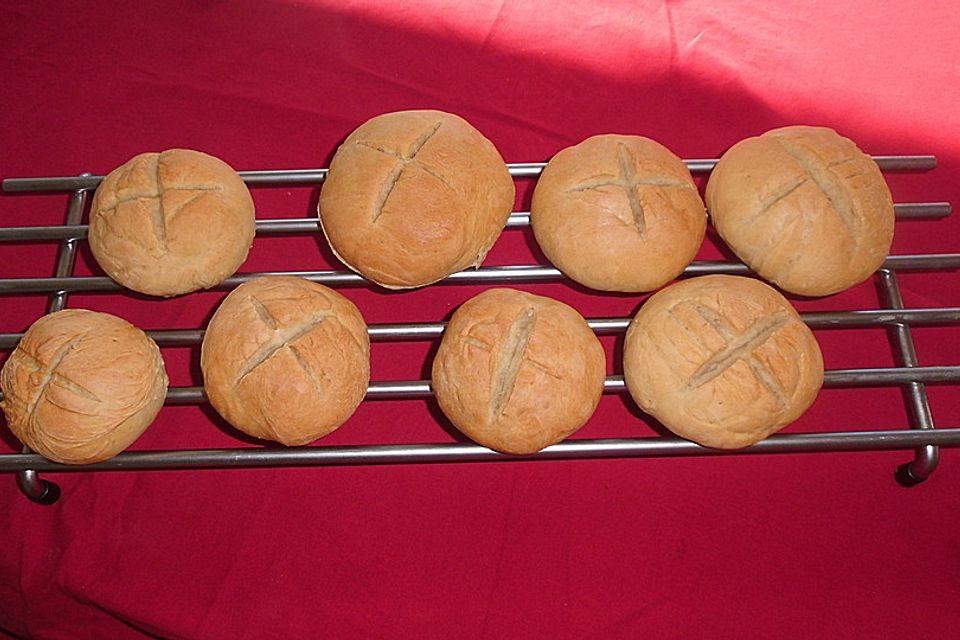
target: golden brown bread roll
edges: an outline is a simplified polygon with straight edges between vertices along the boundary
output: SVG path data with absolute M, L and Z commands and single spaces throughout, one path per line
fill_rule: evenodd
M 502 287 L 488 290 L 467 301 L 455 312 L 446 329 L 432 367 L 432 386 L 442 411 L 459 430 L 479 444 L 505 453 L 529 454 L 562 440 L 580 428 L 594 412 L 602 394 L 605 375 L 605 357 L 602 347 L 582 316 L 569 306 L 552 299 Z
M 723 155 L 707 182 L 706 200 L 714 226 L 731 249 L 756 273 L 789 292 L 807 296 L 822 296 L 842 291 L 864 281 L 882 265 L 890 249 L 894 230 L 894 209 L 889 189 L 875 162 L 848 139 L 825 127 L 793 126 L 774 130 L 738 143 Z
M 346 266 L 388 289 L 405 289 L 430 284 L 466 267 L 479 265 L 505 226 L 514 202 L 515 186 L 495 146 L 461 117 L 437 111 L 406 111 L 379 115 L 360 126 L 342 143 L 333 159 L 319 198 L 320 223 L 334 253 Z
M 758 280 L 735 276 L 713 275 L 685 280 L 661 290 L 645 302 L 627 330 L 624 353 L 624 375 L 630 393 L 640 407 L 678 435 L 709 447 L 732 449 L 748 446 L 781 429 L 804 413 L 816 397 L 823 381 L 823 361 L 817 340 L 787 300 L 775 290 Z
M 11 432 L 32 450 L 48 459 L 65 464 L 88 464 L 108 459 L 130 446 L 152 422 L 164 402 L 168 381 L 160 351 L 154 342 L 139 329 L 124 320 L 108 314 L 78 309 L 69 309 L 43 316 L 30 327 L 4 365 L 0 379 L 4 397 L 2 405 Z
M 90 212 L 89 243 L 97 262 L 110 277 L 127 288 L 150 295 L 173 296 L 215 286 L 234 273 L 245 260 L 254 237 L 255 217 L 253 201 L 242 179 L 223 161 L 198 151 L 174 149 L 158 153 L 142 153 L 108 174 L 95 192 Z
M 607 291 L 637 292 L 654 290 L 678 276 L 695 257 L 702 243 L 706 226 L 705 208 L 690 173 L 682 161 L 659 143 L 643 137 L 623 135 L 602 135 L 592 137 L 555 155 L 546 166 L 536 185 L 531 208 L 531 222 L 537 241 L 547 258 L 570 278 L 590 288 Z
M 201 347 L 201 365 L 206 393 L 215 410 L 240 431 L 257 438 L 276 441 L 290 446 L 306 444 L 332 432 L 351 416 L 365 395 L 369 379 L 369 341 L 365 322 L 357 308 L 344 296 L 324 286 L 301 278 L 288 276 L 264 276 L 244 283 L 228 295 L 209 322 Z

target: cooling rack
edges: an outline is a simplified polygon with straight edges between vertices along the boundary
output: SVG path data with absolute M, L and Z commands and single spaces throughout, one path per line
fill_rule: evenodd
M 889 256 L 876 276 L 881 294 L 881 308 L 801 313 L 803 319 L 811 328 L 880 327 L 889 331 L 896 367 L 827 370 L 824 387 L 902 386 L 911 428 L 897 429 L 777 434 L 750 447 L 735 451 L 714 450 L 671 436 L 567 440 L 528 457 L 507 456 L 470 443 L 315 446 L 275 449 L 253 448 L 147 451 L 126 452 L 98 464 L 79 466 L 58 465 L 28 451 L 0 455 L 0 472 L 16 472 L 19 489 L 32 501 L 51 505 L 61 494 L 57 485 L 39 476 L 41 471 L 76 472 L 208 468 L 489 461 L 504 460 L 724 455 L 913 449 L 913 459 L 897 468 L 895 476 L 902 486 L 912 486 L 928 478 L 939 463 L 939 447 L 960 447 L 960 428 L 935 428 L 925 384 L 960 382 L 960 366 L 920 366 L 911 334 L 911 325 L 960 325 L 960 307 L 904 308 L 897 272 L 960 270 L 960 253 Z M 0 242 L 28 244 L 59 242 L 53 277 L 0 278 L 0 296 L 49 294 L 48 312 L 64 309 L 71 293 L 122 291 L 121 287 L 106 277 L 73 275 L 78 242 L 86 239 L 87 228 L 81 221 L 88 198 L 103 177 L 85 174 L 72 177 L 13 178 L 2 181 L 5 192 L 66 194 L 69 199 L 64 225 L 0 227 Z M 450 275 L 443 283 L 476 284 L 550 282 L 564 279 L 554 267 L 539 265 L 483 267 Z M 369 332 L 372 342 L 437 339 L 444 332 L 444 322 L 370 325 Z M 326 177 L 326 169 L 239 172 L 248 186 L 317 185 Z M 429 397 L 431 393 L 429 380 L 371 381 L 365 399 Z M 316 217 L 257 220 L 257 236 L 276 234 L 315 234 L 319 231 Z M 300 276 L 335 288 L 366 284 L 360 276 L 344 270 L 268 272 Z M 927 171 L 936 167 L 936 158 L 930 155 L 873 157 L 883 171 Z M 896 219 L 947 217 L 953 212 L 949 202 L 895 204 Z M 187 328 L 146 332 L 162 347 L 196 345 L 202 341 L 203 329 Z M 749 274 L 747 266 L 735 261 L 696 261 L 685 270 L 684 277 L 709 274 Z M 205 403 L 203 387 L 171 387 L 166 405 Z M 599 336 L 625 331 L 631 318 L 588 318 L 588 323 Z M 514 179 L 538 178 L 544 163 L 508 164 Z M 229 289 L 265 273 L 237 273 L 215 289 Z M 709 173 L 717 160 L 685 160 L 692 173 Z M 605 393 L 626 392 L 622 375 L 611 375 L 605 380 Z M 22 333 L 0 334 L 0 351 L 14 349 Z M 529 212 L 513 212 L 506 227 L 528 226 Z

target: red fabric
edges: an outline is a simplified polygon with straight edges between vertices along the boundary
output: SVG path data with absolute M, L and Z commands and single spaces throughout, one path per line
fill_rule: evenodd
M 0 627 L 15 635 L 43 638 L 549 637 L 956 637 L 960 594 L 960 455 L 945 449 L 941 467 L 927 483 L 907 491 L 894 484 L 892 471 L 910 452 L 165 472 L 51 474 L 64 490 L 58 505 L 42 508 L 19 496 L 12 474 L 0 479 Z M 740 138 L 793 122 L 835 126 L 873 154 L 936 153 L 941 164 L 933 173 L 890 176 L 895 202 L 960 201 L 959 14 L 922 2 L 564 2 L 440 3 L 420 2 L 1 3 L 2 177 L 103 173 L 141 151 L 183 146 L 214 153 L 239 169 L 325 167 L 340 140 L 369 116 L 392 110 L 427 106 L 460 113 L 492 139 L 509 162 L 539 161 L 593 133 L 647 134 L 685 157 L 715 157 Z M 367 401 L 348 424 L 319 444 L 452 441 L 431 403 L 419 401 Z M 899 389 L 826 390 L 791 432 L 904 427 L 908 424 Z M 440 285 L 397 295 L 365 287 L 345 290 L 370 322 L 440 320 L 481 287 Z M 160 301 L 122 295 L 74 295 L 69 305 L 112 311 L 147 329 L 202 326 L 223 292 Z M 135 449 L 255 446 L 203 407 L 165 408 Z M 243 271 L 321 269 L 337 265 L 321 239 L 259 238 Z M 817 331 L 829 368 L 894 364 L 883 329 Z M 960 216 L 945 220 L 900 222 L 893 253 L 960 252 Z M 608 396 L 578 437 L 653 435 L 627 397 Z M 630 316 L 642 297 L 593 294 L 565 283 L 523 286 L 567 301 L 588 316 Z M 422 378 L 428 370 L 430 344 L 373 346 L 374 379 Z M 61 223 L 67 199 L 60 196 L 2 196 L 2 226 Z M 958 273 L 902 275 L 906 306 L 959 306 Z M 0 277 L 50 275 L 56 246 L 1 245 Z M 311 215 L 316 188 L 254 190 L 260 217 Z M 956 328 L 921 328 L 914 331 L 922 364 L 960 364 Z M 507 230 L 486 263 L 529 264 L 542 260 L 528 231 Z M 3 298 L 0 331 L 22 331 L 44 311 L 44 297 Z M 803 310 L 877 307 L 876 289 L 867 284 L 825 300 L 795 301 Z M 164 349 L 174 385 L 198 384 L 198 349 Z M 930 389 L 935 421 L 952 427 L 960 406 L 955 386 Z M 613 372 L 621 339 L 604 338 Z M 519 210 L 529 206 L 530 181 L 520 181 Z M 708 241 L 700 258 L 718 258 L 721 252 Z M 84 248 L 78 271 L 95 272 Z M 3 428 L 4 452 L 16 444 Z

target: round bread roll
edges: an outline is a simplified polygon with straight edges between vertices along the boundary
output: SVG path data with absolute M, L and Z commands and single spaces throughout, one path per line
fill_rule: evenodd
M 97 262 L 110 277 L 125 287 L 144 294 L 169 297 L 215 286 L 234 273 L 246 258 L 255 233 L 254 204 L 245 184 L 233 169 L 221 160 L 197 151 L 174 149 L 156 153 L 139 154 L 106 176 L 95 193 L 90 212 L 89 245 Z
M 442 411 L 459 430 L 479 444 L 504 453 L 530 454 L 570 436 L 589 419 L 597 407 L 604 387 L 605 357 L 602 347 L 582 316 L 569 306 L 552 299 L 510 289 L 490 289 L 465 302 L 454 314 L 445 331 L 432 367 L 432 386 Z
M 30 327 L 4 365 L 0 379 L 3 395 L 2 407 L 11 431 L 28 447 L 45 458 L 64 464 L 88 464 L 106 460 L 126 449 L 142 434 L 155 418 L 164 402 L 168 381 L 160 351 L 155 343 L 138 328 L 113 315 L 78 309 L 69 309 L 43 316 Z
M 702 243 L 706 227 L 706 213 L 696 186 L 683 161 L 657 142 L 640 136 L 603 135 L 590 138 L 555 155 L 546 166 L 536 185 L 531 206 L 531 222 L 536 239 L 547 258 L 571 279 L 590 288 L 606 291 L 639 292 L 654 290 L 678 276 L 695 257 Z
M 706 190 L 706 200 L 714 226 L 731 249 L 760 276 L 793 293 L 806 296 L 822 296 L 840 292 L 864 281 L 882 265 L 890 249 L 894 231 L 894 209 L 889 189 L 875 162 L 848 139 L 825 127 L 794 126 L 774 130 L 738 143 L 724 154 L 710 176 Z
M 505 225 L 514 203 L 515 187 L 502 158 L 492 143 L 460 117 L 437 111 L 406 111 L 379 115 L 357 128 L 339 148 L 332 161 L 320 195 L 319 210 L 321 226 L 334 253 L 347 267 L 389 290 L 411 288 L 432 283 L 469 266 L 479 266 Z
M 324 286 L 298 277 L 284 276 L 264 276 L 244 283 L 228 295 L 210 320 L 202 342 L 201 365 L 207 397 L 218 413 L 239 430 L 256 438 L 275 441 L 291 446 L 307 444 L 335 430 L 353 414 L 365 395 L 369 379 L 369 341 L 365 322 L 357 308 L 344 296 Z
M 787 300 L 775 290 L 756 279 L 733 276 L 713 275 L 686 280 L 665 288 L 647 300 L 633 320 L 626 335 L 624 355 L 624 375 L 629 392 L 640 407 L 677 435 L 711 448 L 734 449 L 748 446 L 783 428 L 804 413 L 816 397 L 823 380 L 823 359 L 816 339 Z

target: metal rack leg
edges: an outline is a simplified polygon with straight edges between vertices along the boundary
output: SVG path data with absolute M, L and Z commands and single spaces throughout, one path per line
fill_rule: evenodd
M 928 445 L 916 449 L 913 460 L 898 467 L 895 474 L 896 479 L 902 486 L 909 487 L 917 485 L 927 479 L 939 464 L 939 447 Z M 911 427 L 919 429 L 935 429 L 931 410 L 924 383 L 911 382 L 905 385 L 911 422 Z M 894 339 L 895 354 L 901 366 L 908 367 L 918 367 L 918 360 L 909 324 L 897 323 L 890 326 L 891 334 Z M 903 301 L 896 274 L 888 269 L 883 269 L 879 272 L 884 306 L 894 309 L 904 309 Z
M 61 492 L 58 485 L 48 480 L 41 479 L 35 470 L 25 470 L 17 473 L 17 484 L 23 494 L 30 500 L 39 504 L 48 505 L 54 504 L 59 498 Z M 72 275 L 75 264 L 77 244 L 77 238 L 70 238 L 62 242 L 59 250 L 55 270 L 55 277 L 67 277 Z M 71 194 L 65 224 L 70 225 L 80 224 L 89 191 L 77 190 Z M 59 291 L 51 295 L 48 307 L 48 313 L 62 310 L 66 305 L 68 295 L 66 291 Z M 30 453 L 29 447 L 24 446 L 23 453 Z M 92 174 L 84 173 L 81 178 Z

